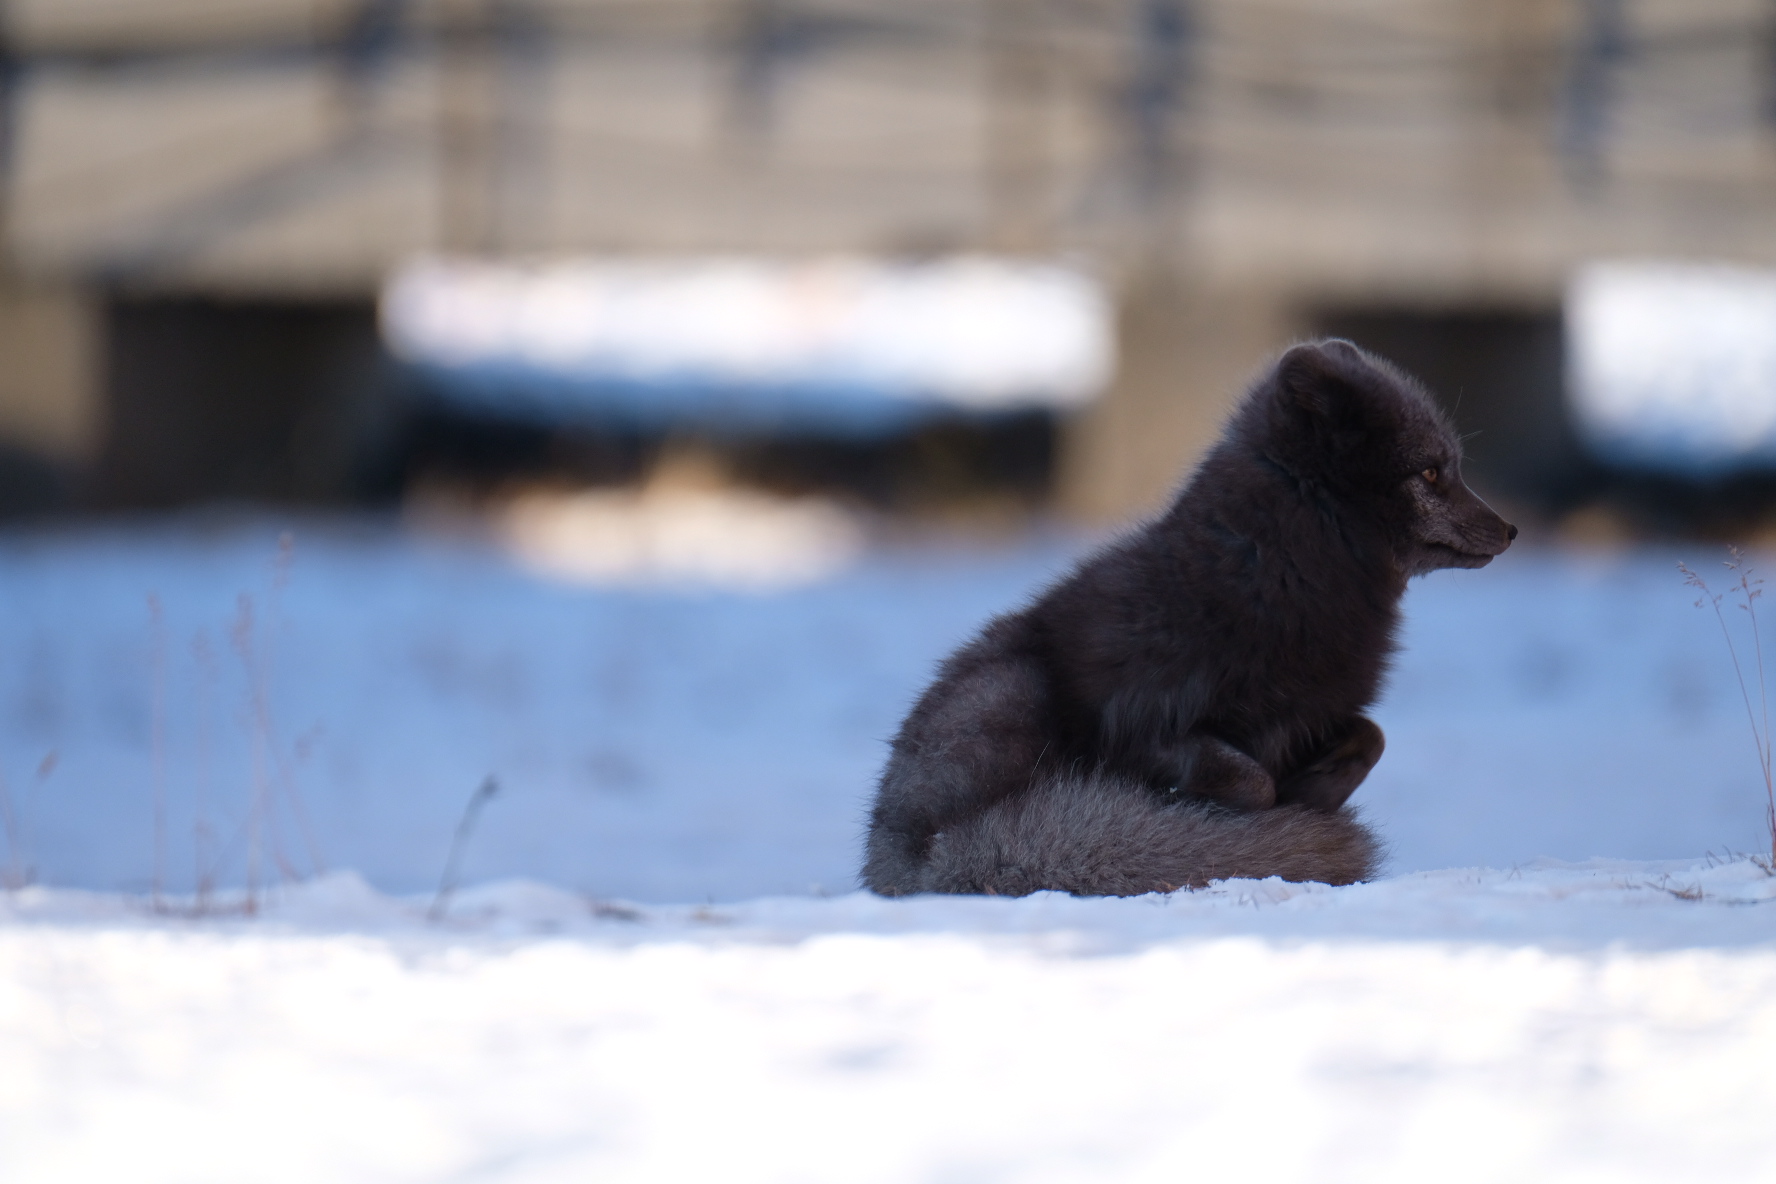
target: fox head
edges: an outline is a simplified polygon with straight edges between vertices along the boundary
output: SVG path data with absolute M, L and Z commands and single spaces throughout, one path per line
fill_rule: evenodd
M 1285 353 L 1249 408 L 1260 413 L 1256 442 L 1265 458 L 1348 514 L 1353 512 L 1381 528 L 1400 573 L 1409 577 L 1449 567 L 1481 568 L 1508 547 L 1518 532 L 1466 486 L 1463 479 L 1461 439 L 1424 388 L 1412 378 L 1347 341 L 1330 339 L 1295 346 Z

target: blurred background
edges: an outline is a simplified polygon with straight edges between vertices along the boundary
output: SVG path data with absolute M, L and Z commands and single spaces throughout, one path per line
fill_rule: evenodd
M 713 783 L 751 759 L 759 786 L 784 784 L 810 703 L 845 715 L 804 799 L 829 801 L 796 850 L 842 846 L 818 877 L 842 883 L 869 770 L 928 665 L 977 621 L 1066 563 L 1084 533 L 1157 508 L 1265 358 L 1304 335 L 1346 335 L 1428 380 L 1468 435 L 1470 480 L 1527 528 L 1507 647 L 1452 660 L 1533 722 L 1575 695 L 1612 769 L 1689 768 L 1714 747 L 1714 645 L 1672 625 L 1629 676 L 1597 655 L 1665 612 L 1663 575 L 1598 576 L 1581 545 L 1762 538 L 1776 519 L 1776 5 L 1745 0 L 10 0 L 0 5 L 0 510 L 7 532 L 14 835 L 41 818 L 36 850 L 85 851 L 77 785 L 146 807 L 145 777 L 189 814 L 228 733 L 241 745 L 232 841 L 176 824 L 217 870 L 296 797 L 299 765 L 334 812 L 434 757 L 436 780 L 466 794 L 491 765 L 524 763 L 565 802 L 533 815 L 536 835 L 578 809 L 615 850 L 633 841 L 646 792 Z M 753 642 L 673 646 L 688 588 L 721 614 L 836 612 L 793 704 L 735 728 L 751 757 L 681 738 L 688 703 L 730 712 L 778 677 L 775 625 L 733 625 Z M 1527 854 L 1651 854 L 1674 833 L 1653 808 L 1613 841 L 1580 828 Z M 660 701 L 661 735 L 631 744 L 613 720 L 645 699 L 652 671 L 685 685 Z M 444 567 L 423 542 L 482 546 L 532 584 Z M 1440 843 L 1460 822 L 1425 820 L 1408 862 L 1516 856 Z M 1669 722 L 1690 748 L 1622 748 L 1620 711 Z M 68 877 L 142 884 L 143 866 L 66 855 Z M 454 797 L 422 825 L 429 848 L 390 882 L 417 883 L 455 817 Z M 337 666 L 273 678 L 257 629 L 281 636 L 289 668 L 333 651 Z M 387 731 L 376 721 L 408 695 L 453 706 Z M 1609 602 L 1590 641 L 1548 625 Z M 975 540 L 942 560 L 904 549 L 936 537 Z M 1469 628 L 1453 600 L 1414 619 Z M 496 715 L 485 751 L 449 748 Z M 216 506 L 240 526 L 218 558 Z M 1531 770 L 1572 730 L 1552 723 Z M 634 892 L 698 891 L 669 876 Z M 564 852 L 502 867 L 572 866 Z M 710 881 L 764 891 L 781 876 Z
M 482 497 L 516 483 L 633 484 L 674 456 L 752 486 L 821 489 L 889 511 L 1045 509 L 1100 522 L 1154 507 L 1265 354 L 1304 334 L 1341 333 L 1397 359 L 1442 392 L 1470 433 L 1476 479 L 1519 511 L 1597 529 L 1676 530 L 1761 520 L 1768 448 L 1746 447 L 1744 424 L 1715 425 L 1737 444 L 1676 463 L 1584 430 L 1572 349 L 1575 277 L 1592 261 L 1730 265 L 1753 315 L 1776 250 L 1776 10 L 1761 0 L 895 0 L 9 0 L 2 9 L 0 508 L 12 515 L 160 507 L 220 500 L 340 505 L 390 503 L 429 489 Z M 581 325 L 522 366 L 524 350 L 490 338 L 461 358 L 390 332 L 388 294 L 405 277 L 448 302 L 453 276 L 439 261 L 492 265 L 510 281 L 469 320 L 495 322 L 577 265 L 563 317 Z M 949 333 L 881 317 L 932 364 L 895 367 L 831 326 L 901 280 L 959 299 Z M 1056 317 L 987 358 L 984 401 L 931 373 L 971 350 L 968 330 L 1018 298 L 1067 282 Z M 793 339 L 771 358 L 646 349 L 660 323 L 737 325 L 750 315 Z M 1016 356 L 1050 331 L 1082 340 L 1016 373 Z M 998 269 L 999 291 L 967 293 L 966 261 Z M 723 266 L 753 269 L 750 291 L 719 292 Z M 1754 342 L 1718 340 L 1734 364 L 1759 366 Z M 893 413 L 856 412 L 862 386 Z

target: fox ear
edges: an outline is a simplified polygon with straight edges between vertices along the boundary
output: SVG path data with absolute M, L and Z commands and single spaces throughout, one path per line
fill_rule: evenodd
M 1288 404 L 1310 415 L 1343 426 L 1359 418 L 1361 396 L 1350 372 L 1363 363 L 1363 354 L 1351 343 L 1339 338 L 1295 345 L 1285 353 L 1276 365 L 1277 382 Z

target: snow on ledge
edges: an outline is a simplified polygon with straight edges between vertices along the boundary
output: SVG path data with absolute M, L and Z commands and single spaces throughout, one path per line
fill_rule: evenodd
M 1607 458 L 1628 465 L 1693 475 L 1776 465 L 1776 271 L 1735 266 L 1643 261 L 1594 263 L 1576 272 L 1567 293 L 1568 379 L 1577 424 L 1587 441 Z
M 584 258 L 534 262 L 440 257 L 415 259 L 389 276 L 381 298 L 382 333 L 394 355 L 425 372 L 443 396 L 492 414 L 560 420 L 619 418 L 648 424 L 680 418 L 734 427 L 880 431 L 943 409 L 980 413 L 1082 406 L 1102 392 L 1115 365 L 1111 302 L 1101 282 L 1062 262 L 959 256 L 915 262 L 836 257 L 797 261 L 739 257 L 664 259 Z

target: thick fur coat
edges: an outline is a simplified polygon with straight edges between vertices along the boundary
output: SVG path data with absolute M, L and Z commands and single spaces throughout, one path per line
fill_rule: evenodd
M 882 895 L 937 892 L 1020 894 L 1042 889 L 1121 895 L 1170 890 L 1237 875 L 1346 883 L 1372 875 L 1379 845 L 1344 804 L 1382 754 L 1383 733 L 1363 714 L 1376 699 L 1395 643 L 1399 602 L 1409 578 L 1442 567 L 1483 567 L 1517 532 L 1464 486 L 1459 439 L 1428 394 L 1410 378 L 1344 340 L 1295 346 L 1259 380 L 1167 512 L 1087 560 L 1021 611 L 999 617 L 946 661 L 895 737 L 870 818 L 862 883 Z

